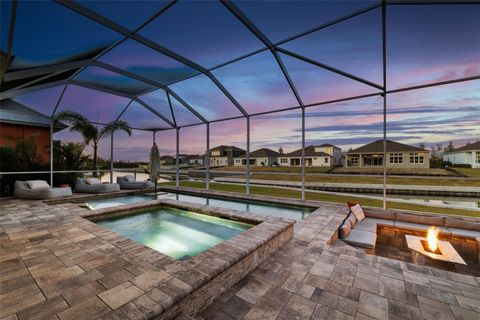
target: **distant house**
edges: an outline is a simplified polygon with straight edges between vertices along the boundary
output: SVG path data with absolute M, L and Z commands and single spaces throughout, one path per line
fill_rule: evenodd
M 234 158 L 241 157 L 239 156 L 245 155 L 246 151 L 237 147 L 233 146 L 220 145 L 216 147 L 209 150 L 209 158 L 210 166 L 218 167 L 225 166 L 232 166 L 234 163 Z
M 204 156 L 200 155 L 189 155 L 185 158 L 186 164 L 187 164 L 191 166 L 203 166 L 204 164 Z
M 187 161 L 186 160 L 186 159 L 188 155 L 186 154 L 179 154 L 178 157 L 179 161 L 178 159 L 179 165 L 185 165 Z M 175 156 L 177 155 L 173 156 L 173 163 L 177 164 L 176 163 L 177 161 L 177 156 Z
M 250 165 L 257 166 L 272 166 L 278 164 L 278 158 L 281 154 L 271 149 L 265 148 L 261 148 L 250 153 Z M 245 166 L 247 163 L 247 158 L 245 154 L 241 156 L 234 159 L 234 166 Z
M 305 166 L 310 167 L 329 167 L 340 164 L 341 158 L 341 149 L 333 145 L 329 144 L 324 144 L 317 146 L 309 146 L 305 147 Z M 298 150 L 279 156 L 279 166 L 301 166 L 301 161 L 302 149 L 298 149 Z
M 452 163 L 454 165 L 471 165 L 472 168 L 480 168 L 480 141 L 476 141 L 478 142 L 473 143 L 457 148 L 452 151 L 448 152 L 443 155 L 443 161 Z
M 429 168 L 430 166 L 429 158 L 430 152 L 427 150 L 417 147 L 388 140 L 386 142 L 387 159 L 386 166 L 392 168 Z M 376 167 L 383 166 L 383 140 L 378 140 L 350 151 L 345 154 L 345 167 Z
M 160 165 L 163 166 L 169 166 L 174 164 L 174 157 L 167 155 L 160 157 Z
M 50 139 L 51 135 L 50 131 L 51 121 L 50 117 L 33 110 L 22 104 L 10 99 L 0 100 L 0 146 L 4 146 L 15 147 L 16 143 L 21 139 L 34 138 L 36 147 L 36 156 L 39 163 L 45 163 L 50 161 Z M 64 129 L 67 126 L 62 125 L 54 127 L 54 132 Z

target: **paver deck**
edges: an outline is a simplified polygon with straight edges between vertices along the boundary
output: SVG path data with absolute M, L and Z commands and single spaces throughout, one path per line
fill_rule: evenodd
M 151 312 L 165 307 L 165 303 L 174 304 L 175 292 L 191 290 L 203 273 L 192 274 L 192 269 L 174 268 L 170 260 L 108 230 L 103 229 L 79 217 L 82 208 L 69 204 L 47 205 L 40 201 L 7 200 L 0 203 L 0 319 L 142 319 L 152 316 Z M 199 319 L 262 319 L 436 319 L 480 319 L 480 278 L 415 265 L 386 258 L 368 255 L 337 240 L 333 243 L 335 231 L 345 216 L 344 206 L 308 201 L 309 207 L 316 204 L 321 207 L 306 219 L 295 224 L 295 238 L 270 257 L 195 318 Z M 222 261 L 211 260 L 194 265 L 199 271 Z M 188 315 L 179 315 L 178 320 L 193 319 Z
M 74 203 L 48 205 L 42 201 L 13 199 L 0 201 L 0 319 L 150 319 L 157 316 L 170 318 L 178 313 L 176 306 L 180 303 L 198 304 L 212 296 L 208 286 L 215 285 L 212 279 L 227 274 L 235 266 L 239 265 L 243 268 L 237 272 L 242 278 L 250 269 L 251 254 L 254 259 L 251 265 L 263 261 L 265 254 L 274 251 L 293 234 L 291 221 L 267 218 L 245 213 L 238 215 L 236 211 L 185 203 L 173 200 L 163 200 L 151 201 L 149 205 L 164 205 L 238 219 L 257 225 L 201 254 L 184 261 L 176 261 L 167 256 L 121 236 L 84 218 L 95 213 Z M 139 208 L 143 203 L 123 206 L 124 211 Z M 120 208 L 112 208 L 97 211 L 103 213 L 116 212 Z M 198 292 L 205 293 L 199 298 L 189 294 Z M 235 273 L 230 279 L 238 278 Z M 221 283 L 231 282 L 228 278 Z
M 332 319 L 442 319 L 473 320 L 480 319 L 480 277 L 474 277 L 366 254 L 338 240 L 332 245 L 326 243 L 324 230 L 330 228 L 331 221 L 316 216 L 296 223 L 294 239 L 266 261 L 207 309 L 196 319 L 227 320 L 237 319 L 249 320 Z

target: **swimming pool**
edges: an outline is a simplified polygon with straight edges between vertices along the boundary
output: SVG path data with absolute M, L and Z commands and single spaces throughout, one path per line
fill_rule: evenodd
M 201 196 L 194 196 L 175 193 L 164 193 L 157 196 L 158 199 L 171 199 L 188 202 L 219 207 L 224 208 L 249 212 L 258 214 L 291 219 L 299 221 L 303 219 L 313 211 L 309 208 L 299 207 L 283 206 L 267 203 L 262 203 L 238 200 L 230 200 L 218 199 Z M 106 198 L 87 201 L 86 205 L 93 210 L 117 206 L 126 204 L 130 204 L 153 200 L 155 196 L 151 195 L 127 195 L 122 197 L 112 198 Z
M 173 258 L 182 260 L 196 255 L 222 242 L 235 236 L 252 227 L 252 225 L 241 222 L 224 219 L 173 208 L 161 207 L 157 207 L 140 211 L 133 214 L 96 221 L 98 225 L 109 229 L 123 236 L 160 252 Z

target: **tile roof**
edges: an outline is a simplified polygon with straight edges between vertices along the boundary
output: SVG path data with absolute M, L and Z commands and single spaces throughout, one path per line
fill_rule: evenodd
M 312 157 L 319 156 L 317 157 L 323 156 L 327 156 L 329 157 L 332 156 L 324 152 L 316 152 L 315 149 L 316 147 L 320 147 L 318 146 L 312 146 L 314 145 L 305 147 L 305 156 Z M 302 149 L 299 149 L 292 152 L 291 152 L 281 156 L 283 157 L 301 157 L 302 151 Z
M 273 150 L 266 148 L 261 148 L 250 153 L 250 157 L 252 160 L 252 158 L 271 157 L 277 157 L 281 156 L 281 154 Z M 246 158 L 246 155 L 242 155 L 242 156 L 238 158 Z
M 470 151 L 480 150 L 480 141 L 476 141 L 478 142 L 471 143 L 455 149 L 452 151 L 447 153 L 455 152 Z
M 387 140 L 387 152 L 428 152 L 428 150 L 413 146 L 392 141 Z M 348 154 L 357 153 L 383 153 L 383 140 L 378 140 L 365 145 L 347 152 Z

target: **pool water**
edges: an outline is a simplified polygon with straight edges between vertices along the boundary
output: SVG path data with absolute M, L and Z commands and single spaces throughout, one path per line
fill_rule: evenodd
M 252 225 L 244 223 L 176 209 L 172 208 L 159 207 L 157 208 L 151 208 L 131 215 L 112 218 L 94 222 L 99 225 L 109 229 L 123 236 L 160 252 L 173 258 L 182 260 L 197 255 L 206 250 L 249 229 Z
M 163 194 L 158 194 L 157 199 L 171 199 L 194 203 L 198 204 L 207 205 L 248 212 L 250 212 L 258 214 L 291 219 L 298 221 L 303 219 L 313 211 L 311 209 L 299 207 L 281 206 L 265 203 L 261 203 L 245 201 L 216 199 L 200 196 L 193 196 L 174 193 L 167 193 Z M 129 195 L 121 197 L 101 199 L 88 201 L 86 204 L 89 208 L 93 210 L 121 205 L 130 204 L 153 200 L 155 196 L 139 195 Z

